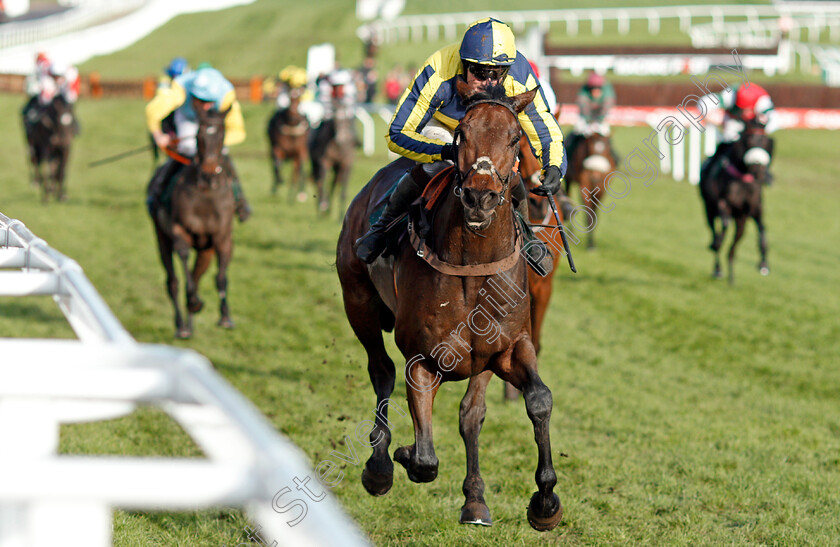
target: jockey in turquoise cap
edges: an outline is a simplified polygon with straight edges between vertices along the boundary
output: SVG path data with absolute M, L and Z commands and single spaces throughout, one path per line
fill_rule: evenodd
M 166 151 L 173 142 L 172 136 L 162 130 L 161 123 L 170 113 L 174 113 L 174 121 L 177 140 L 177 153 L 191 158 L 196 152 L 196 136 L 198 128 L 197 110 L 214 108 L 220 111 L 228 110 L 225 120 L 225 147 L 238 144 L 245 140 L 245 128 L 240 105 L 236 99 L 234 86 L 215 68 L 204 68 L 178 76 L 169 90 L 158 94 L 146 107 L 147 126 L 157 145 Z M 147 204 L 150 214 L 154 215 L 164 189 L 184 164 L 171 158 L 158 169 L 149 184 L 147 195 Z M 243 222 L 251 215 L 251 208 L 246 200 L 231 160 L 225 152 L 224 157 L 226 166 L 234 177 L 234 194 L 237 216 Z

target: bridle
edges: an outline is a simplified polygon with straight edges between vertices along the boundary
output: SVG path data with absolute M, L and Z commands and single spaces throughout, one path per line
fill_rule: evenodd
M 456 197 L 460 198 L 463 190 L 463 183 L 474 173 L 484 174 L 488 171 L 498 179 L 502 186 L 501 198 L 496 207 L 504 203 L 510 180 L 513 175 L 513 167 L 504 178 L 498 171 L 492 161 L 486 156 L 479 157 L 466 171 L 462 171 L 459 161 L 458 147 L 462 137 L 463 132 L 459 124 L 454 133 L 453 145 L 454 149 L 455 181 L 453 192 Z M 518 124 L 518 115 L 510 104 L 497 99 L 487 98 L 477 100 L 469 104 L 466 109 L 465 115 L 474 107 L 481 104 L 491 104 L 505 107 L 511 113 Z M 518 157 L 519 149 L 519 139 L 517 138 L 514 146 L 514 157 Z

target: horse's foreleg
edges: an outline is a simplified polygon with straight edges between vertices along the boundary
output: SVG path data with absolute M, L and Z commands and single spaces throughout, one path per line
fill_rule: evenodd
M 186 321 L 184 321 L 176 334 L 177 338 L 188 338 L 192 336 L 193 329 L 192 316 L 192 312 L 189 308 L 189 304 L 192 299 L 196 291 L 196 285 L 190 270 L 188 260 L 191 247 L 190 239 L 187 234 L 179 235 L 183 230 L 176 226 L 173 247 L 181 262 L 184 274 L 185 290 L 188 307 L 186 315 Z
M 527 513 L 529 523 L 535 530 L 546 531 L 555 527 L 562 518 L 562 506 L 557 495 L 553 491 L 556 481 L 556 476 L 552 462 L 549 429 L 549 424 L 553 403 L 551 391 L 541 380 L 537 371 L 537 363 L 536 354 L 530 338 L 525 337 L 516 343 L 513 350 L 510 367 L 499 371 L 501 376 L 523 392 L 527 413 L 533 424 L 535 438 L 538 448 L 538 464 L 535 476 L 538 489 L 531 498 Z
M 766 257 L 767 253 L 767 245 L 765 232 L 765 228 L 763 223 L 761 210 L 753 216 L 756 223 L 758 231 L 758 242 L 761 260 L 758 266 L 761 275 L 767 276 L 770 272 Z
M 273 195 L 277 193 L 277 189 L 282 183 L 281 168 L 282 164 L 282 160 L 280 156 L 276 150 L 272 150 L 271 154 L 271 159 L 274 177 L 274 182 L 272 186 L 271 192 Z
M 351 166 L 346 164 L 342 164 L 338 178 L 340 186 L 339 205 L 339 213 L 338 217 L 340 222 L 342 220 L 346 205 L 347 194 L 347 190 L 350 174 L 350 170 Z
M 66 167 L 69 156 L 69 148 L 62 148 L 59 152 L 56 158 L 55 163 L 54 179 L 56 187 L 57 197 L 58 201 L 66 201 L 65 185 Z
M 467 472 L 462 489 L 465 496 L 465 501 L 461 511 L 460 520 L 462 524 L 478 524 L 488 526 L 492 524 L 492 518 L 483 496 L 485 485 L 480 473 L 478 450 L 478 438 L 486 415 L 486 388 L 493 374 L 489 369 L 478 375 L 471 377 L 467 391 L 461 402 L 459 415 L 460 433 L 465 443 Z
M 216 285 L 220 302 L 220 318 L 218 322 L 218 326 L 228 329 L 234 328 L 234 323 L 231 318 L 227 300 L 227 270 L 232 257 L 233 245 L 232 238 L 227 238 L 223 244 L 218 246 L 216 250 L 218 265 L 218 270 L 216 278 Z
M 432 413 L 434 398 L 440 385 L 439 377 L 430 372 L 436 364 L 430 360 L 426 361 L 413 358 L 407 363 L 406 370 L 407 397 L 414 427 L 415 441 L 414 445 L 399 447 L 394 454 L 394 460 L 401 464 L 406 469 L 409 479 L 415 482 L 432 482 L 437 476 L 439 462 L 434 450 L 432 426 Z
M 161 260 L 166 272 L 166 281 L 167 293 L 171 301 L 174 308 L 175 316 L 176 337 L 181 338 L 186 337 L 181 335 L 184 330 L 183 319 L 178 301 L 178 280 L 175 271 L 172 253 L 173 253 L 173 241 L 155 224 L 158 247 Z
M 734 261 L 736 246 L 743 235 L 746 223 L 746 216 L 739 216 L 735 218 L 736 230 L 733 241 L 729 249 L 728 256 L 728 280 L 730 284 L 734 284 Z

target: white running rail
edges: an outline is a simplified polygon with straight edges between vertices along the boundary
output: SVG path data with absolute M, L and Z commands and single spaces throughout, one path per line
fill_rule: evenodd
M 269 545 L 274 539 L 283 545 L 358 546 L 368 542 L 329 496 L 317 503 L 308 504 L 308 516 L 292 528 L 272 507 L 272 500 L 283 487 L 295 487 L 294 477 L 317 477 L 298 448 L 279 434 L 254 406 L 225 381 L 205 358 L 192 351 L 135 342 L 107 307 L 76 262 L 60 254 L 30 232 L 23 223 L 0 214 L 0 296 L 52 295 L 77 335 L 79 340 L 0 339 L 0 540 L 0 547 L 45 547 L 57 544 L 102 547 L 112 544 L 112 509 L 183 511 L 222 506 L 243 508 Z M 63 455 L 57 453 L 60 424 L 108 419 L 131 413 L 139 405 L 157 406 L 178 422 L 204 452 L 207 458 L 155 458 Z

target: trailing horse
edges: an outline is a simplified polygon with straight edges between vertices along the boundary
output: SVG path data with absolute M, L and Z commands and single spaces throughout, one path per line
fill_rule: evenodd
M 580 138 L 569 159 L 569 167 L 566 178 L 567 182 L 567 193 L 571 193 L 570 187 L 574 181 L 579 184 L 583 205 L 591 211 L 596 211 L 596 202 L 604 198 L 606 192 L 605 183 L 606 176 L 617 168 L 609 137 L 595 130 L 591 132 Z M 588 249 L 595 249 L 594 233 L 595 225 L 588 226 Z
M 309 158 L 308 143 L 310 128 L 307 118 L 299 111 L 300 99 L 304 88 L 295 88 L 289 94 L 290 102 L 289 106 L 283 109 L 278 109 L 269 121 L 267 132 L 270 144 L 270 158 L 272 163 L 274 178 L 272 189 L 273 195 L 283 182 L 281 170 L 284 164 L 288 161 L 292 161 L 292 182 L 297 182 L 297 192 L 305 194 L 305 181 L 304 166 Z M 294 184 L 289 184 L 289 197 L 291 202 L 295 191 Z
M 72 142 L 75 132 L 74 116 L 71 104 L 66 101 L 63 96 L 58 95 L 49 104 L 31 109 L 31 119 L 25 120 L 29 150 L 29 160 L 32 167 L 33 183 L 42 187 L 43 193 L 42 200 L 45 204 L 52 193 L 60 201 L 66 201 L 66 191 L 64 185 L 67 163 Z M 45 162 L 48 171 L 45 179 L 42 171 L 42 166 Z
M 562 518 L 562 505 L 553 490 L 556 483 L 548 432 L 553 396 L 538 374 L 536 353 L 532 339 L 526 263 L 520 255 L 522 238 L 517 229 L 510 198 L 510 186 L 520 138 L 517 116 L 534 97 L 535 89 L 508 99 L 500 86 L 468 98 L 469 87 L 462 81 L 456 85 L 468 108 L 455 133 L 456 161 L 453 187 L 444 186 L 428 232 L 412 218 L 409 241 L 400 242 L 395 255 L 382 257 L 368 267 L 354 255 L 353 242 L 367 230 L 371 213 L 409 162 L 402 157 L 378 172 L 352 202 L 346 215 L 337 248 L 337 268 L 349 323 L 368 354 L 368 369 L 377 399 L 377 417 L 370 436 L 373 452 L 361 476 L 367 492 L 380 496 L 391 490 L 394 468 L 388 452 L 391 438 L 387 420 L 387 404 L 396 379 L 395 366 L 384 348 L 382 331 L 394 331 L 395 341 L 407 362 L 404 370 L 409 408 L 414 425 L 415 443 L 398 448 L 393 455 L 415 483 L 435 480 L 438 468 L 432 437 L 432 411 L 435 394 L 442 382 L 470 379 L 460 410 L 460 431 L 466 447 L 467 475 L 463 484 L 465 499 L 460 518 L 461 523 L 489 525 L 493 522 L 483 496 L 484 488 L 478 465 L 478 437 L 485 415 L 485 391 L 493 373 L 522 391 L 538 448 L 537 491 L 532 497 L 527 512 L 529 523 L 537 530 L 551 530 Z
M 318 210 L 322 213 L 327 213 L 336 187 L 340 185 L 339 212 L 343 213 L 345 208 L 347 187 L 351 170 L 355 159 L 356 135 L 353 126 L 355 119 L 354 109 L 346 105 L 339 100 L 333 100 L 334 116 L 321 124 L 313 138 L 310 147 L 310 153 L 312 165 L 312 174 L 318 193 Z M 325 187 L 325 180 L 328 172 L 332 172 L 332 181 L 328 191 Z
M 215 253 L 218 264 L 216 286 L 220 300 L 220 318 L 218 325 L 225 328 L 233 328 L 227 301 L 227 271 L 233 252 L 232 230 L 234 210 L 233 173 L 229 159 L 223 155 L 226 111 L 196 109 L 199 125 L 197 136 L 197 152 L 193 160 L 176 175 L 171 197 L 171 208 L 159 207 L 153 217 L 161 260 L 166 271 L 166 286 L 175 311 L 176 338 L 189 338 L 193 333 L 192 316 L 203 308 L 203 302 L 198 295 L 199 281 L 208 268 Z M 173 262 L 173 252 L 177 254 L 182 264 L 185 278 L 187 310 L 186 321 L 183 316 L 178 301 L 178 282 Z M 197 251 L 193 267 L 189 268 L 188 261 L 191 249 Z
M 735 235 L 728 253 L 728 281 L 734 284 L 734 260 L 736 246 L 743 235 L 747 218 L 753 218 L 758 229 L 758 245 L 761 258 L 757 268 L 762 276 L 770 273 L 766 257 L 767 247 L 763 218 L 762 187 L 767 178 L 769 165 L 772 159 L 773 141 L 765 132 L 763 126 L 756 122 L 747 125 L 739 140 L 732 144 L 719 160 L 721 164 L 704 169 L 699 188 L 705 209 L 707 222 L 712 233 L 712 241 L 709 247 L 715 255 L 713 274 L 715 278 L 722 278 L 719 253 L 731 219 L 735 221 Z M 717 219 L 721 220 L 721 230 L 717 230 Z

